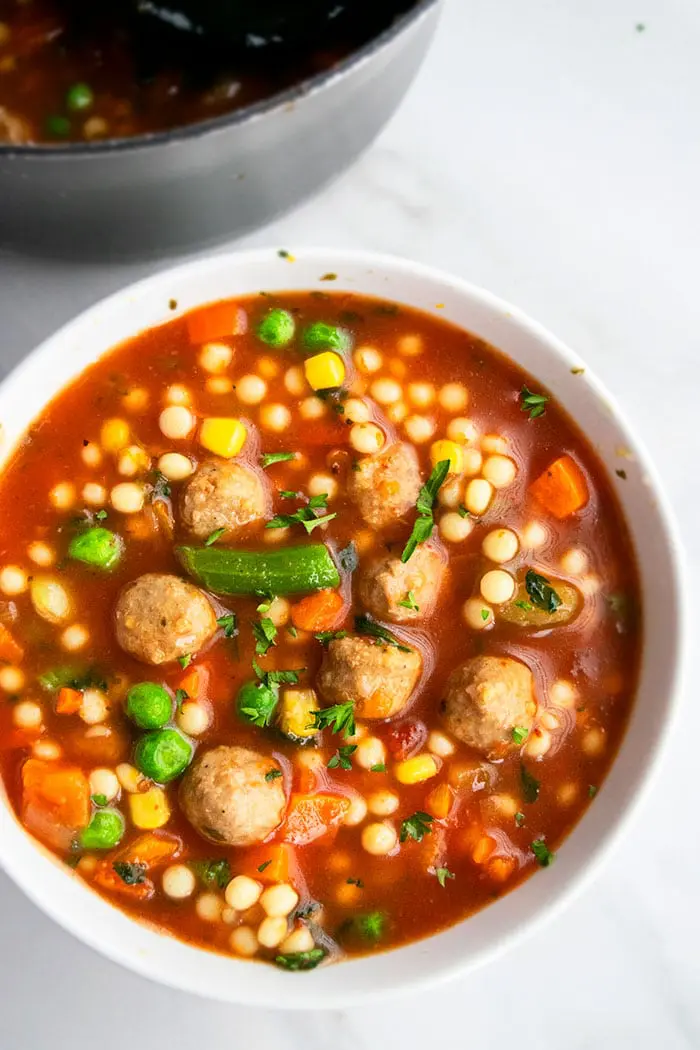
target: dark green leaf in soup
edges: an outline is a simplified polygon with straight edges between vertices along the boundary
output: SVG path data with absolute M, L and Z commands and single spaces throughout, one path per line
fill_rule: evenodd
M 530 569 L 526 573 L 525 583 L 527 592 L 533 604 L 551 614 L 555 612 L 561 606 L 562 602 L 560 597 L 547 578 Z
M 582 596 L 576 587 L 572 584 L 560 579 L 548 578 L 529 568 L 524 577 L 519 580 L 517 588 L 512 600 L 499 607 L 496 612 L 496 618 L 524 628 L 540 629 L 561 626 L 570 623 L 576 618 L 583 604 Z

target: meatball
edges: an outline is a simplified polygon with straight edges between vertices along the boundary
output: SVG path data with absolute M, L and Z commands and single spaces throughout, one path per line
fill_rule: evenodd
M 359 582 L 359 597 L 366 609 L 379 619 L 388 620 L 395 623 L 408 623 L 418 621 L 429 615 L 438 595 L 444 572 L 444 562 L 438 551 L 429 546 L 419 545 L 407 563 L 403 563 L 398 556 L 390 555 L 374 560 L 361 570 Z
M 115 611 L 115 624 L 117 641 L 124 650 L 142 662 L 158 665 L 172 661 L 186 654 L 192 654 L 201 649 L 217 630 L 216 614 L 208 599 L 198 588 L 174 575 L 151 573 L 141 576 L 123 588 L 118 598 Z
M 255 471 L 236 462 L 209 460 L 201 465 L 184 487 L 180 501 L 180 514 L 184 526 L 197 537 L 205 539 L 218 529 L 225 529 L 224 537 L 230 538 L 248 524 L 266 517 L 269 509 L 269 497 L 263 481 Z
M 212 842 L 240 847 L 249 846 L 263 841 L 282 821 L 286 807 L 282 776 L 267 780 L 266 775 L 272 770 L 281 771 L 276 761 L 246 748 L 223 745 L 208 751 L 198 757 L 185 774 L 180 787 L 179 799 L 184 814 L 200 835 Z
M 523 663 L 510 657 L 478 656 L 456 667 L 448 681 L 442 710 L 447 728 L 458 739 L 489 757 L 497 757 L 516 745 L 513 739 L 513 727 L 523 728 L 529 731 L 532 727 L 537 707 L 532 673 Z
M 386 719 L 399 714 L 406 706 L 420 676 L 422 665 L 421 654 L 412 648 L 407 653 L 395 647 L 375 642 L 367 638 L 350 636 L 330 642 L 317 677 L 317 686 L 329 706 L 354 700 L 356 715 L 369 719 Z
M 415 505 L 421 486 L 421 478 L 416 454 L 412 447 L 404 443 L 399 443 L 376 455 L 369 456 L 359 461 L 357 468 L 350 473 L 348 484 L 348 494 L 357 505 L 363 518 L 372 528 L 383 529 L 400 523 Z

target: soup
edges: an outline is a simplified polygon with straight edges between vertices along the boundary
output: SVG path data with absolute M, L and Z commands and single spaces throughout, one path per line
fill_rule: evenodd
M 413 7 L 415 0 L 378 0 L 370 8 L 357 0 L 297 0 L 292 4 L 278 0 L 259 0 L 255 3 L 190 0 L 174 0 L 156 5 L 139 5 L 133 0 L 114 0 L 94 6 L 85 0 L 0 0 L 0 143 L 53 143 L 120 138 L 170 129 L 219 116 L 263 100 L 332 67 L 388 27 L 394 18 Z
M 461 921 L 555 861 L 556 850 L 599 791 L 624 731 L 636 687 L 640 649 L 639 584 L 628 534 L 610 482 L 590 444 L 546 390 L 493 348 L 436 317 L 349 293 L 273 294 L 211 304 L 117 346 L 58 395 L 33 425 L 0 478 L 0 749 L 5 786 L 19 820 L 89 886 L 132 916 L 199 946 L 296 970 L 404 944 Z

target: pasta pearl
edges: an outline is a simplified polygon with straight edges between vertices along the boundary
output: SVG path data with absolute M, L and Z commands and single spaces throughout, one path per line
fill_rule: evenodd
M 382 366 L 382 355 L 374 348 L 370 346 L 363 346 L 356 349 L 353 358 L 356 367 L 360 372 L 367 373 L 372 373 L 378 371 Z
M 212 342 L 204 345 L 200 351 L 199 358 L 199 363 L 204 370 L 211 373 L 216 373 L 225 371 L 231 363 L 233 358 L 233 351 L 227 344 Z
M 120 475 L 130 477 L 135 476 L 146 471 L 150 468 L 151 462 L 150 457 L 141 446 L 132 445 L 120 451 L 117 458 L 117 469 Z
M 557 791 L 557 800 L 560 805 L 565 806 L 569 806 L 575 802 L 579 792 L 578 784 L 574 782 L 567 782 L 569 783 L 562 784 Z
M 246 911 L 258 902 L 262 892 L 262 886 L 256 880 L 244 875 L 237 875 L 228 884 L 225 891 L 225 898 L 228 905 L 236 911 Z
M 481 471 L 483 460 L 481 453 L 476 448 L 465 448 L 463 458 L 464 462 L 463 467 L 463 473 L 470 477 L 477 475 Z
M 123 397 L 121 402 L 126 410 L 135 414 L 141 414 L 145 412 L 148 407 L 150 398 L 148 390 L 144 388 L 139 387 L 130 389 Z
M 396 831 L 391 824 L 383 822 L 369 823 L 362 831 L 361 840 L 362 845 L 366 852 L 376 856 L 380 856 L 388 854 L 396 847 L 398 840 Z
M 354 795 L 350 800 L 350 806 L 343 819 L 343 823 L 348 826 L 355 826 L 361 823 L 365 818 L 367 814 L 367 804 L 363 798 L 358 795 Z
M 442 758 L 446 758 L 452 755 L 455 749 L 454 745 L 450 739 L 442 732 L 435 730 L 429 733 L 427 744 L 427 748 L 432 754 Z
M 260 377 L 253 374 L 244 375 L 236 384 L 236 393 L 238 400 L 245 404 L 251 405 L 258 404 L 263 400 L 267 392 L 267 383 Z
M 24 686 L 25 682 L 25 674 L 20 668 L 10 665 L 0 668 L 0 688 L 6 692 L 12 694 L 20 692 Z
M 27 590 L 28 580 L 26 572 L 17 566 L 10 565 L 3 568 L 0 572 L 0 589 L 5 595 L 14 596 L 22 593 Z
M 544 728 L 536 727 L 530 735 L 524 747 L 524 751 L 529 757 L 537 759 L 543 757 L 549 750 L 551 746 L 552 740 L 551 734 Z
M 208 393 L 215 395 L 224 395 L 232 393 L 234 388 L 233 380 L 226 376 L 211 376 L 206 380 L 205 387 Z
M 365 769 L 369 769 L 373 766 L 384 763 L 386 756 L 386 750 L 384 745 L 379 737 L 369 736 L 360 740 L 354 757 L 358 765 Z
M 102 452 L 98 445 L 91 442 L 84 446 L 81 451 L 81 457 L 86 466 L 93 468 L 99 466 L 102 461 Z
M 112 506 L 117 512 L 127 514 L 135 513 L 141 510 L 144 504 L 144 491 L 142 487 L 136 483 L 126 482 L 118 484 L 112 488 L 110 496 Z
M 111 769 L 105 768 L 97 768 L 92 770 L 89 776 L 90 795 L 103 796 L 110 802 L 120 794 L 120 786 L 119 781 L 116 775 Z
M 200 736 L 210 727 L 212 720 L 210 712 L 206 706 L 199 702 L 187 701 L 182 704 L 181 710 L 178 712 L 177 719 L 178 725 L 183 732 L 189 736 Z
M 75 487 L 69 482 L 62 482 L 55 486 L 49 494 L 50 500 L 54 507 L 59 510 L 66 510 L 73 506 L 76 496 Z
M 412 415 L 407 418 L 404 424 L 405 429 L 408 436 L 414 443 L 419 444 L 425 443 L 431 439 L 435 431 L 435 426 L 432 420 L 426 417 L 416 415 Z
M 203 921 L 212 923 L 220 921 L 223 906 L 222 899 L 213 893 L 203 893 L 196 899 L 195 908 L 198 917 Z
M 105 421 L 102 426 L 100 432 L 100 442 L 104 450 L 110 453 L 115 453 L 127 445 L 130 435 L 130 429 L 127 422 L 118 418 L 112 418 Z
M 494 605 L 501 604 L 510 600 L 515 592 L 515 580 L 509 573 L 503 570 L 491 570 L 482 577 L 480 584 L 480 591 L 484 600 Z
M 186 406 L 191 403 L 191 394 L 187 387 L 181 384 L 173 384 L 166 389 L 164 399 L 167 404 L 173 405 Z
M 472 514 L 481 515 L 487 510 L 493 496 L 493 487 L 488 481 L 480 478 L 474 478 L 467 485 L 465 492 L 465 506 Z
M 441 388 L 438 395 L 438 399 L 441 406 L 446 410 L 450 412 L 457 412 L 465 409 L 468 402 L 468 391 L 462 384 L 456 383 L 448 383 Z
M 482 472 L 485 479 L 491 483 L 497 489 L 501 489 L 510 485 L 515 479 L 517 471 L 515 464 L 510 458 L 500 455 L 489 455 L 485 461 L 482 468 Z
M 451 420 L 447 428 L 447 436 L 449 439 L 462 444 L 469 445 L 475 443 L 478 438 L 478 431 L 472 420 L 464 417 L 458 417 Z
M 364 401 L 358 398 L 350 398 L 344 403 L 345 413 L 345 418 L 352 423 L 361 423 L 368 422 L 371 418 L 371 411 L 369 405 Z
M 314 947 L 314 940 L 310 930 L 305 926 L 300 926 L 287 936 L 280 946 L 280 950 L 282 954 L 294 954 L 311 951 Z
M 482 630 L 494 624 L 494 616 L 492 608 L 481 600 L 477 598 L 470 598 L 465 603 L 462 609 L 462 614 L 466 624 L 474 630 Z
M 588 556 L 584 550 L 574 548 L 566 551 L 562 557 L 560 562 L 562 570 L 568 575 L 575 576 L 582 575 L 588 567 Z
M 401 337 L 397 342 L 397 351 L 405 356 L 417 356 L 423 351 L 423 340 L 421 336 L 417 334 L 410 334 Z
M 190 868 L 183 864 L 174 864 L 165 869 L 162 876 L 162 887 L 165 894 L 172 899 L 179 900 L 185 899 L 192 895 L 196 886 L 196 879 Z
M 284 382 L 286 390 L 293 396 L 301 396 L 308 390 L 308 386 L 303 369 L 298 366 L 293 366 L 285 371 Z
M 392 358 L 389 362 L 389 370 L 394 377 L 401 379 L 405 378 L 407 370 L 406 363 L 398 358 Z
M 517 535 L 510 529 L 498 529 L 488 533 L 482 542 L 482 551 L 488 559 L 499 564 L 512 560 L 517 554 L 519 545 Z
M 38 758 L 50 761 L 58 760 L 63 754 L 62 748 L 54 741 L 46 738 L 42 738 L 34 743 L 32 750 L 33 755 Z
M 275 597 L 270 604 L 270 607 L 266 614 L 276 627 L 283 627 L 289 620 L 291 612 L 291 607 L 289 602 L 285 598 Z
M 332 476 L 323 474 L 315 474 L 310 479 L 308 485 L 308 493 L 312 496 L 327 495 L 330 500 L 337 495 L 338 489 L 338 483 Z
M 298 904 L 299 896 L 292 886 L 286 883 L 280 883 L 265 889 L 260 898 L 260 903 L 267 915 L 273 917 L 287 917 Z
M 349 438 L 350 443 L 354 450 L 363 454 L 372 454 L 377 452 L 383 447 L 385 440 L 384 434 L 380 428 L 372 423 L 358 423 L 351 426 Z
M 255 932 L 250 926 L 240 926 L 233 930 L 230 937 L 229 942 L 230 947 L 235 953 L 244 957 L 251 957 L 256 954 L 258 947 L 258 940 Z
M 473 523 L 469 517 L 460 515 L 457 511 L 449 511 L 440 517 L 439 528 L 441 537 L 448 542 L 455 543 L 463 542 L 471 533 L 473 529 Z
M 88 505 L 93 506 L 101 507 L 105 504 L 107 497 L 106 489 L 101 485 L 94 482 L 89 482 L 83 487 L 82 494 L 82 498 Z
M 399 800 L 395 793 L 386 790 L 375 792 L 369 796 L 367 801 L 368 809 L 374 816 L 385 817 L 392 815 L 399 807 Z
M 405 419 L 408 413 L 408 409 L 404 402 L 400 401 L 388 406 L 386 413 L 387 417 L 393 424 L 399 424 Z
M 65 629 L 61 636 L 61 643 L 64 649 L 68 651 L 77 651 L 85 647 L 89 640 L 89 632 L 86 627 L 80 624 L 73 624 Z
M 182 480 L 190 476 L 194 470 L 194 465 L 188 457 L 176 452 L 170 452 L 162 455 L 158 460 L 158 469 L 169 481 L 177 481 Z
M 383 405 L 388 405 L 400 400 L 402 393 L 401 385 L 393 379 L 387 378 L 381 378 L 374 381 L 370 388 L 370 395 L 379 403 Z
M 408 395 L 409 399 L 416 407 L 421 408 L 429 407 L 435 400 L 435 389 L 432 384 L 423 382 L 415 382 L 408 385 Z
M 442 506 L 453 508 L 460 504 L 462 495 L 462 482 L 458 479 L 453 479 L 442 486 L 438 493 L 438 503 Z
M 184 439 L 190 434 L 195 424 L 195 418 L 188 408 L 183 405 L 170 405 L 161 412 L 159 418 L 159 426 L 162 433 L 167 437 L 173 440 Z
M 33 730 L 37 729 L 41 726 L 43 718 L 43 714 L 41 706 L 37 703 L 32 701 L 22 701 L 13 707 L 13 721 L 16 727 L 25 730 Z
M 493 454 L 506 455 L 509 449 L 508 442 L 503 436 L 496 434 L 487 434 L 482 437 L 481 442 L 481 447 L 484 453 Z
M 288 923 L 286 917 L 268 917 L 261 922 L 257 932 L 257 937 L 260 944 L 264 947 L 271 949 L 276 947 L 285 939 L 288 929 Z
M 319 419 L 326 415 L 327 411 L 327 405 L 317 397 L 313 396 L 309 396 L 302 401 L 299 406 L 299 412 L 303 420 L 312 420 Z
M 582 749 L 587 756 L 592 757 L 596 757 L 602 753 L 605 747 L 605 735 L 602 729 L 594 727 L 587 730 L 583 736 L 581 743 Z
M 291 422 L 291 413 L 285 405 L 277 403 L 262 406 L 260 414 L 260 423 L 264 427 L 275 432 L 281 432 L 288 428 Z
M 535 521 L 527 524 L 521 532 L 521 542 L 524 549 L 533 550 L 541 547 L 548 541 L 548 533 L 543 525 Z
M 548 694 L 550 703 L 558 707 L 568 708 L 574 705 L 578 696 L 578 692 L 572 683 L 566 680 L 562 679 L 554 682 L 550 688 Z

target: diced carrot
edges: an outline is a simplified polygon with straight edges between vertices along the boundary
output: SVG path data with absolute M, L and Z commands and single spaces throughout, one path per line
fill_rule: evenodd
M 303 599 L 293 606 L 291 612 L 292 623 L 297 629 L 312 632 L 318 632 L 332 629 L 338 622 L 344 606 L 344 600 L 338 592 L 331 590 L 322 590 Z
M 368 718 L 384 718 L 389 717 L 392 712 L 394 705 L 394 699 L 390 691 L 383 688 L 379 688 L 367 699 L 358 703 L 356 709 L 358 715 Z
M 443 783 L 434 788 L 428 795 L 425 803 L 427 812 L 438 819 L 445 819 L 449 813 L 452 801 L 452 791 L 448 784 Z
M 88 824 L 90 813 L 90 791 L 88 779 L 80 768 L 36 759 L 27 759 L 22 768 L 23 797 L 22 802 L 22 821 L 28 829 L 53 845 L 61 847 L 68 846 L 75 832 Z
M 9 630 L 2 624 L 0 624 L 0 659 L 13 663 L 18 663 L 22 658 L 24 654 L 24 650 L 20 644 L 16 642 Z
M 80 709 L 82 702 L 83 693 L 79 690 L 67 687 L 62 687 L 58 693 L 55 706 L 55 710 L 57 714 L 68 715 L 77 713 Z
M 484 835 L 478 839 L 472 853 L 472 859 L 475 864 L 482 865 L 486 863 L 497 846 L 496 841 L 488 835 Z
M 246 874 L 263 882 L 275 883 L 289 881 L 292 850 L 290 846 L 284 843 L 274 843 L 267 846 L 263 846 L 250 852 L 245 859 L 243 866 Z
M 144 901 L 153 896 L 155 889 L 153 882 L 147 878 L 140 882 L 126 883 L 114 868 L 114 859 L 104 859 L 98 863 L 93 879 L 96 884 L 109 892 L 123 895 L 138 901 Z
M 494 881 L 501 882 L 505 881 L 511 876 L 515 869 L 517 861 L 512 857 L 496 856 L 489 861 L 487 870 L 489 875 Z
M 317 773 L 314 767 L 306 764 L 295 763 L 295 785 L 299 794 L 304 795 L 313 794 L 319 786 Z
M 307 845 L 324 835 L 341 822 L 351 804 L 346 797 L 326 794 L 316 795 L 293 795 L 290 801 L 290 805 L 286 821 L 282 831 L 282 840 L 295 845 Z
M 195 344 L 199 344 L 225 337 L 243 334 L 248 326 L 245 312 L 235 302 L 223 301 L 205 306 L 190 313 L 186 318 L 188 334 L 191 342 Z
M 586 505 L 589 499 L 588 486 L 582 470 L 571 456 L 565 454 L 556 460 L 530 485 L 530 491 L 546 510 L 558 519 L 562 519 L 576 512 Z
M 189 669 L 178 681 L 176 688 L 184 690 L 189 698 L 193 700 L 197 700 L 202 699 L 206 696 L 209 678 L 209 668 L 204 664 L 198 664 L 197 666 Z
M 146 832 L 135 839 L 122 848 L 116 855 L 111 858 L 115 861 L 133 864 L 137 863 L 146 865 L 149 869 L 154 868 L 177 855 L 182 847 L 182 842 L 178 837 L 167 833 Z

